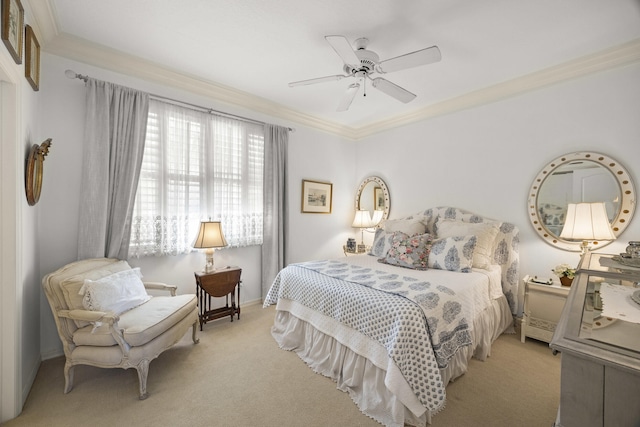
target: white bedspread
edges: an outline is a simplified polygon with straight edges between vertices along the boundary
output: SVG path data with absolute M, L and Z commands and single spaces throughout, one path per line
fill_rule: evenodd
M 375 340 L 383 346 L 423 406 L 433 412 L 440 410 L 445 402 L 445 385 L 440 376 L 438 361 L 433 351 L 427 325 L 433 326 L 442 321 L 440 315 L 425 313 L 415 304 L 403 297 L 325 275 L 304 266 L 291 265 L 280 272 L 266 298 L 264 305 L 278 303 L 278 310 L 288 310 L 297 305 L 288 301 L 293 301 L 331 317 Z M 455 294 L 455 301 L 460 304 L 461 311 L 456 317 L 468 320 L 464 323 L 467 328 L 473 328 L 473 319 L 490 306 L 493 298 L 502 295 L 500 282 L 501 272 L 498 266 L 488 271 L 475 269 L 473 273 L 457 273 L 439 270 L 420 271 L 401 268 L 378 263 L 375 257 L 363 255 L 335 261 L 341 264 L 347 261 L 351 264 L 375 271 L 379 274 L 400 275 L 409 282 L 428 283 L 430 288 L 442 288 L 444 295 Z M 344 341 L 343 344 L 362 355 L 363 348 Z M 329 334 L 340 340 L 340 338 L 325 330 Z M 324 329 L 322 325 L 313 325 Z

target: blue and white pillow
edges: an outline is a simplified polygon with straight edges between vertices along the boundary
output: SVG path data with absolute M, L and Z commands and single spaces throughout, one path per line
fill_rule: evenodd
M 379 257 L 385 257 L 388 251 L 391 247 L 392 238 L 394 233 L 392 232 L 388 232 L 381 228 L 378 228 L 376 231 L 369 255 Z
M 468 273 L 472 271 L 474 251 L 477 243 L 477 237 L 473 235 L 457 236 L 444 238 L 433 241 L 428 260 L 428 267 L 431 268 Z

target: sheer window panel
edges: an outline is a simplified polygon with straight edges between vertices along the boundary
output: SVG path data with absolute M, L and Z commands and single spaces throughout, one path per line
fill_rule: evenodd
M 263 126 L 213 115 L 156 100 L 151 100 L 144 157 L 134 211 L 130 251 L 131 256 L 164 255 L 176 255 L 190 252 L 201 220 L 209 219 L 221 221 L 226 240 L 233 247 L 262 244 L 264 141 Z

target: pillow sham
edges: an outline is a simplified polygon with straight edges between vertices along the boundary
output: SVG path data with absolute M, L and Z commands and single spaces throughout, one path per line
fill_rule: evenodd
M 390 249 L 393 235 L 393 232 L 388 232 L 383 229 L 378 228 L 375 233 L 372 245 L 369 254 L 370 255 L 378 257 L 385 257 L 389 249 Z
M 393 233 L 391 246 L 384 258 L 379 259 L 380 262 L 392 265 L 419 270 L 426 270 L 428 267 L 428 261 L 432 236 L 428 234 L 410 236 L 402 231 Z
M 97 311 L 112 311 L 117 315 L 136 307 L 148 301 L 152 297 L 147 294 L 142 281 L 141 282 L 142 275 L 139 268 L 126 270 L 107 276 L 96 281 L 87 279 L 81 289 L 79 293 L 83 295 L 83 305 L 86 310 Z
M 472 271 L 474 250 L 476 246 L 477 238 L 474 234 L 466 236 L 457 236 L 444 238 L 433 241 L 428 260 L 428 267 L 431 268 L 451 271 L 468 273 Z
M 492 265 L 493 254 L 493 250 L 496 238 L 499 232 L 499 228 L 497 223 L 471 223 L 448 219 L 439 219 L 436 225 L 438 239 L 449 237 L 475 235 L 477 238 L 473 259 L 473 267 L 486 269 Z
M 384 226 L 384 230 L 388 232 L 402 232 L 410 236 L 416 235 L 420 235 L 425 234 L 426 229 L 425 225 L 421 222 L 419 218 L 414 218 L 410 219 L 403 219 L 389 220 L 385 221 Z

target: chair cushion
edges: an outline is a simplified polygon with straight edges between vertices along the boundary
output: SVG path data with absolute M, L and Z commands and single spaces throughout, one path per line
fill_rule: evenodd
M 191 293 L 173 297 L 165 296 L 159 296 L 153 297 L 145 303 L 122 314 L 118 323 L 118 329 L 124 330 L 124 339 L 130 346 L 141 346 L 152 340 L 179 322 L 197 308 L 197 297 Z M 94 328 L 90 325 L 74 331 L 73 338 L 74 343 L 79 346 L 108 346 L 117 345 L 106 324 Z

